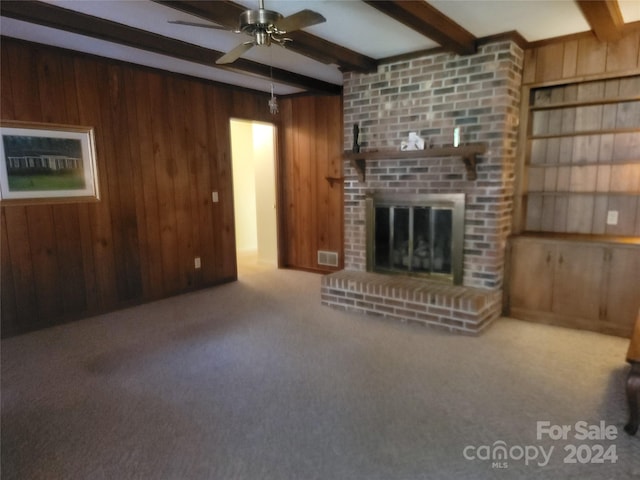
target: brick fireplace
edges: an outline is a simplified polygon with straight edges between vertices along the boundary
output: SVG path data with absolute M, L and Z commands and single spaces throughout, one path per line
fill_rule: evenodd
M 514 42 L 505 40 L 481 45 L 476 54 L 464 57 L 440 53 L 384 64 L 373 74 L 346 73 L 344 80 L 344 145 L 347 152 L 353 148 L 353 124 L 359 125 L 359 142 L 362 152 L 376 152 L 373 159 L 366 159 L 360 164 L 348 159 L 344 162 L 344 187 L 345 221 L 344 270 L 322 277 L 322 303 L 331 307 L 425 324 L 466 333 L 478 333 L 500 316 L 502 305 L 503 270 L 506 238 L 510 234 L 523 50 Z M 366 199 L 378 195 L 430 195 L 435 194 L 465 194 L 462 285 L 439 279 L 367 271 Z M 456 126 L 460 129 L 461 145 L 478 144 L 486 146 L 486 152 L 478 157 L 476 179 L 471 179 L 461 156 L 441 147 L 451 146 Z M 417 132 L 431 149 L 424 154 L 413 152 L 404 159 L 398 152 L 401 142 L 409 137 L 409 132 Z M 385 151 L 394 152 L 385 159 Z

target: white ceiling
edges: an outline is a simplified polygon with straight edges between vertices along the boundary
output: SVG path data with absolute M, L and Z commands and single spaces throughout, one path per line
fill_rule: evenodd
M 359 0 L 265 0 L 265 8 L 279 12 L 286 16 L 306 8 L 314 10 L 324 15 L 328 22 L 304 29 L 308 33 L 376 59 L 438 47 L 437 43 L 385 15 L 374 8 Z M 429 0 L 429 3 L 478 38 L 517 30 L 529 42 L 586 31 L 590 29 L 574 0 Z M 8 18 L 0 18 L 0 33 L 6 36 L 75 50 L 263 91 L 270 91 L 270 80 L 227 71 L 97 39 Z M 112 21 L 218 51 L 226 51 L 249 38 L 232 32 L 171 24 L 167 21 L 178 20 L 204 23 L 202 19 L 147 0 L 45 0 L 50 4 Z M 342 72 L 334 65 L 327 65 L 277 46 L 252 48 L 244 57 L 260 63 L 270 65 L 338 85 L 342 85 Z M 618 0 L 625 23 L 640 21 L 640 0 Z M 275 84 L 276 94 L 296 93 L 302 90 L 287 85 Z M 239 4 L 254 10 L 258 5 L 258 0 L 235 0 Z

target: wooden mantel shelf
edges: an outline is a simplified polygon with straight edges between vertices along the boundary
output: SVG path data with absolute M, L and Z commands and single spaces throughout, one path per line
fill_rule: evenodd
M 351 152 L 345 151 L 343 157 L 350 160 L 351 164 L 356 170 L 359 181 L 364 182 L 365 178 L 366 160 L 385 159 L 410 159 L 430 157 L 461 157 L 465 164 L 468 180 L 475 180 L 477 177 L 476 166 L 477 162 L 476 155 L 480 155 L 486 153 L 487 149 L 487 145 L 483 143 L 479 144 L 470 144 L 457 147 L 450 146 L 446 147 L 438 147 L 421 150 L 401 151 L 402 150 L 384 151 L 373 151 Z

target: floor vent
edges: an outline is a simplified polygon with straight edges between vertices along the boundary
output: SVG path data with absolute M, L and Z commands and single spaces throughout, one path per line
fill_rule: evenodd
M 338 253 L 336 252 L 319 250 L 317 253 L 317 261 L 318 265 L 329 266 L 334 267 L 338 267 Z

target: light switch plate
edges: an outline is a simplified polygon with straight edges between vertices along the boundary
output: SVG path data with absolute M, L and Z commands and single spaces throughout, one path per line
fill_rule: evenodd
M 199 257 L 195 257 L 194 260 L 194 268 L 196 269 L 200 269 L 201 267 L 201 258 Z
M 607 213 L 607 225 L 617 225 L 618 223 L 618 211 L 614 210 L 609 210 Z
M 212 199 L 213 203 L 218 203 L 219 200 L 218 193 L 217 191 L 213 191 L 212 194 Z

